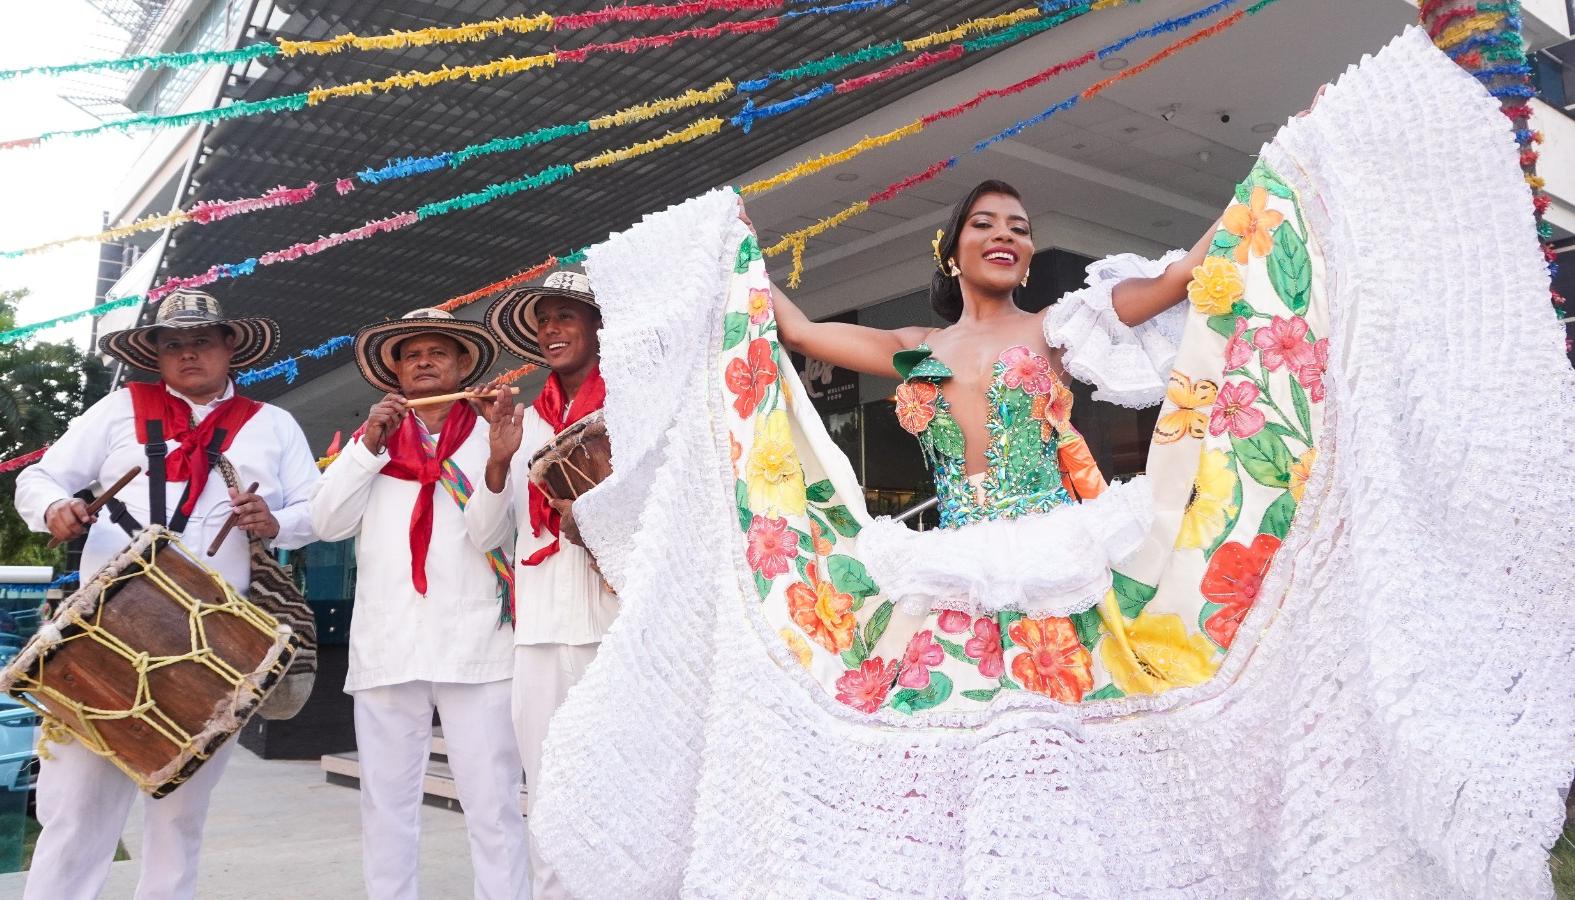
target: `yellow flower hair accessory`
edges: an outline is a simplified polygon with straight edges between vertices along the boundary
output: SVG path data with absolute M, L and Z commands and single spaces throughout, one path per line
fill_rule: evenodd
M 932 246 L 933 256 L 938 267 L 942 267 L 943 263 L 941 257 L 941 244 L 944 237 L 944 229 L 938 229 L 935 238 L 932 242 Z

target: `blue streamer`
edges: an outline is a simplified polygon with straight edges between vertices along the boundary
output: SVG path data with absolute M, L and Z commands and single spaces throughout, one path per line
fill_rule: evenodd
M 237 374 L 234 379 L 238 385 L 249 386 L 262 381 L 282 377 L 290 384 L 294 383 L 299 376 L 298 360 L 305 358 L 322 359 L 350 345 L 354 339 L 352 335 L 341 335 L 329 339 L 318 346 L 303 351 L 296 356 L 287 358 L 260 369 L 248 369 Z
M 1058 113 L 1076 106 L 1081 100 L 1081 95 L 1075 95 L 1030 118 L 1021 120 L 998 133 L 974 145 L 973 152 L 981 152 L 996 143 L 1012 138 L 1026 130 L 1042 123 Z
M 410 157 L 392 160 L 377 169 L 368 168 L 358 173 L 356 177 L 364 183 L 375 184 L 441 169 L 447 167 L 452 156 L 448 151 L 434 155 L 423 157 Z
M 1536 96 L 1535 89 L 1528 85 L 1512 85 L 1490 89 L 1489 93 L 1496 98 L 1515 97 L 1529 99 Z
M 1219 2 L 1189 14 L 1160 23 L 1132 34 L 1100 49 L 1097 53 L 1098 59 L 1104 59 L 1138 40 L 1171 32 L 1201 19 L 1207 18 L 1241 1 L 1239 0 L 1219 0 Z
M 757 107 L 752 99 L 747 101 L 741 111 L 730 120 L 731 124 L 742 129 L 747 135 L 756 121 L 773 117 L 795 110 L 835 92 L 835 85 L 827 83 L 814 89 L 797 95 L 787 100 Z
M 889 7 L 901 3 L 905 4 L 908 0 L 850 0 L 850 2 L 829 6 L 818 6 L 805 9 L 789 10 L 780 16 L 784 19 L 790 19 L 805 16 L 831 14 Z
M 63 574 L 48 584 L 48 589 L 59 589 L 80 581 L 80 572 L 74 571 Z

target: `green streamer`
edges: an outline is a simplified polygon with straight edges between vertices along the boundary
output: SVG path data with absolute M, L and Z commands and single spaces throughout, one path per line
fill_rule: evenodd
M 122 132 L 163 127 L 180 127 L 254 115 L 302 110 L 307 106 L 309 94 L 304 92 L 265 100 L 240 102 L 219 108 L 169 115 L 140 115 L 84 129 L 46 132 L 38 137 L 39 142 L 65 137 L 89 136 L 114 131 Z
M 1048 30 L 1089 11 L 1090 5 L 1084 4 L 1069 9 L 1053 17 L 1026 21 L 997 32 L 961 42 L 965 52 L 975 52 L 1015 42 L 1023 38 Z
M 904 41 L 896 40 L 884 43 L 872 45 L 853 52 L 835 54 L 788 69 L 772 73 L 768 77 L 774 80 L 783 81 L 809 77 L 817 77 L 832 73 L 856 64 L 885 59 L 903 53 L 905 48 Z
M 247 62 L 258 58 L 277 55 L 281 52 L 276 45 L 269 43 L 256 43 L 239 49 L 155 54 L 117 59 L 89 61 L 69 64 L 0 70 L 0 81 L 30 75 L 44 75 L 49 76 L 89 71 L 131 71 L 160 68 L 176 68 L 199 65 L 233 65 Z
M 470 209 L 515 194 L 549 185 L 575 174 L 575 167 L 565 164 L 550 167 L 534 175 L 489 186 L 482 190 L 423 205 L 416 210 L 418 219 L 423 220 L 457 211 Z
M 86 317 L 101 315 L 114 310 L 143 303 L 144 297 L 139 295 L 107 302 L 101 305 L 44 321 L 31 324 L 0 333 L 0 343 L 10 343 L 26 339 L 40 331 Z
M 495 139 L 481 144 L 468 146 L 453 153 L 449 161 L 449 166 L 456 168 L 477 157 L 516 150 L 555 140 L 562 137 L 586 133 L 591 130 L 589 120 L 579 122 L 542 128 L 516 136 Z

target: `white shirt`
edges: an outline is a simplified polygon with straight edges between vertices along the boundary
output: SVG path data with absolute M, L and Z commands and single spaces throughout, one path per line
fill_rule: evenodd
M 137 439 L 131 392 L 122 388 L 103 398 L 71 422 L 65 434 L 33 465 L 18 475 L 15 508 L 32 531 L 46 532 L 45 515 L 50 505 L 94 484 L 107 488 L 135 466 L 145 470 L 116 495 L 142 525 L 149 522 L 149 491 L 146 453 Z M 315 541 L 308 506 L 319 471 L 298 423 L 283 410 L 265 403 L 237 432 L 224 455 L 231 461 L 243 488 L 257 481 L 257 490 L 280 525 L 272 545 L 289 550 Z M 205 553 L 232 510 L 227 485 L 217 468 L 211 471 L 182 535 L 184 544 L 204 564 L 215 569 L 242 595 L 250 588 L 250 558 L 247 534 L 237 528 L 228 536 L 214 558 Z M 89 530 L 80 562 L 84 578 L 89 577 L 128 545 L 130 537 L 110 520 L 107 508 Z M 222 395 L 208 404 L 199 405 L 175 391 L 169 392 L 189 404 L 198 423 L 220 403 L 235 394 L 229 385 Z M 186 482 L 166 483 L 166 518 L 173 517 Z
M 514 537 L 517 605 L 515 644 L 541 644 L 552 643 L 576 645 L 599 643 L 616 616 L 619 603 L 594 566 L 589 552 L 565 539 L 560 542 L 560 550 L 536 566 L 525 566 L 521 563 L 554 539 L 548 530 L 535 537 L 529 523 L 528 464 L 535 452 L 552 440 L 556 432 L 529 406 L 524 412 L 522 443 L 511 462 L 509 474 L 501 493 L 490 492 L 484 478 L 477 481 L 472 499 L 465 512 L 465 523 L 476 546 L 492 546 Z
M 418 594 L 412 580 L 410 537 L 412 516 L 420 483 L 379 474 L 390 458 L 386 448 L 375 456 L 358 440 L 352 440 L 323 476 L 311 505 L 313 521 L 323 540 L 339 540 L 356 535 L 356 592 L 349 645 L 348 692 L 411 681 L 482 683 L 511 678 L 513 638 L 507 624 L 500 624 L 499 584 L 484 553 L 471 545 L 460 506 L 439 482 L 434 489 L 433 531 L 426 559 L 427 595 Z M 479 492 L 489 449 L 486 421 L 481 419 L 451 458 Z

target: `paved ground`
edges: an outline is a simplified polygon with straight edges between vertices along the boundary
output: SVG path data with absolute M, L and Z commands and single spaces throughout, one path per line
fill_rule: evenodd
M 361 881 L 358 798 L 356 789 L 326 784 L 317 762 L 266 761 L 238 746 L 225 775 L 214 794 L 207 827 L 197 895 L 204 900 L 254 900 L 263 896 L 297 900 L 352 900 L 365 896 Z M 471 895 L 472 874 L 461 813 L 426 806 L 422 812 L 422 895 L 427 898 L 463 898 Z M 141 818 L 140 803 L 129 819 L 123 841 L 132 859 L 115 863 L 102 900 L 132 897 L 140 863 Z M 0 875 L 0 898 L 20 897 L 24 874 Z

